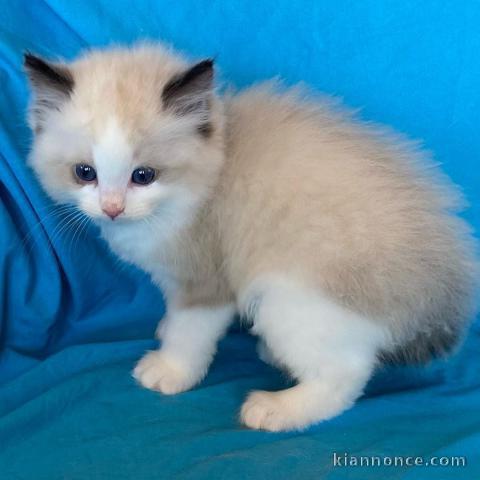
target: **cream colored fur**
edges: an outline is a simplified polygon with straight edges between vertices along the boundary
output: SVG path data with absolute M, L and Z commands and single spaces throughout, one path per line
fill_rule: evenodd
M 471 315 L 475 264 L 468 226 L 452 213 L 462 204 L 457 190 L 414 145 L 378 127 L 361 123 L 330 101 L 267 83 L 223 99 L 208 91 L 208 110 L 178 115 L 162 107 L 161 95 L 166 83 L 189 66 L 178 55 L 159 47 L 143 46 L 132 49 L 114 49 L 90 53 L 68 66 L 75 83 L 71 96 L 57 107 L 31 117 L 32 128 L 38 130 L 30 161 L 44 187 L 56 201 L 73 203 L 97 222 L 106 241 L 119 256 L 145 270 L 166 293 L 169 313 L 159 329 L 162 349 L 146 354 L 133 373 L 142 385 L 170 395 L 192 387 L 204 378 L 219 341 L 237 311 L 253 321 L 253 332 L 261 338 L 263 356 L 289 372 L 299 384 L 283 392 L 256 392 L 249 396 L 241 411 L 242 422 L 251 427 L 272 430 L 298 429 L 334 416 L 351 406 L 359 396 L 378 362 L 383 359 L 428 360 L 432 350 L 442 355 L 460 338 Z M 161 171 L 157 181 L 143 188 L 128 184 L 132 169 L 145 164 Z M 97 168 L 98 184 L 80 185 L 73 179 L 74 163 L 88 162 Z M 114 200 L 123 204 L 126 211 L 113 222 L 102 213 L 102 203 Z M 199 135 L 194 126 L 207 119 L 213 127 L 210 137 Z M 36 99 L 42 96 L 41 86 L 35 88 Z

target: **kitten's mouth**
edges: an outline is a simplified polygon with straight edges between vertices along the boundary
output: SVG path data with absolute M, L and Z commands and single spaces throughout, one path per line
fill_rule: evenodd
M 135 224 L 143 220 L 145 218 L 141 216 L 134 216 L 127 214 L 122 211 L 122 212 L 114 215 L 110 215 L 104 212 L 103 214 L 97 215 L 93 218 L 95 222 L 103 226 L 108 227 L 123 226 L 131 224 Z

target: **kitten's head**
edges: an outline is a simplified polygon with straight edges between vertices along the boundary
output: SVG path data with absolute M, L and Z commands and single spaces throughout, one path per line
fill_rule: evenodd
M 166 216 L 173 222 L 180 222 L 192 214 L 215 183 L 223 158 L 223 121 L 220 102 L 213 93 L 213 61 L 207 60 L 191 66 L 182 59 L 159 47 L 141 46 L 131 49 L 114 49 L 90 53 L 70 64 L 48 62 L 30 54 L 25 54 L 25 66 L 33 92 L 29 120 L 35 135 L 30 162 L 46 191 L 57 202 L 73 204 L 99 223 L 108 222 L 113 225 L 156 216 Z

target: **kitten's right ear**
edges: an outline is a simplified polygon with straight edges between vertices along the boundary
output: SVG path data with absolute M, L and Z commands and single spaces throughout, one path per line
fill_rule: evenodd
M 74 87 L 74 80 L 71 72 L 66 65 L 48 62 L 28 52 L 24 54 L 24 66 L 34 93 L 34 98 L 31 107 L 31 115 L 30 119 L 33 127 L 37 132 L 40 129 L 48 111 L 53 109 L 59 110 L 62 104 L 69 99 Z

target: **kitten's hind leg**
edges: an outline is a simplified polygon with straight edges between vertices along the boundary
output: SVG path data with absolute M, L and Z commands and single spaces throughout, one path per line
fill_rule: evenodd
M 298 383 L 295 387 L 276 392 L 256 391 L 250 394 L 241 409 L 241 419 L 248 427 L 276 431 L 305 428 L 311 424 L 333 417 L 350 407 L 361 394 L 375 367 L 377 353 L 388 338 L 381 327 L 321 296 L 288 282 L 271 279 L 265 282 L 257 282 L 249 289 L 257 298 L 260 291 L 261 301 L 255 314 L 253 333 L 261 337 L 277 363 L 284 365 Z M 244 301 L 248 303 L 248 292 Z
M 230 305 L 209 307 L 198 307 L 175 310 L 163 319 L 157 332 L 162 342 L 160 350 L 148 352 L 138 363 L 133 372 L 134 378 L 147 388 L 159 391 L 165 394 L 176 394 L 191 388 L 202 380 L 206 374 L 215 354 L 218 340 L 224 335 L 234 316 L 234 307 Z

